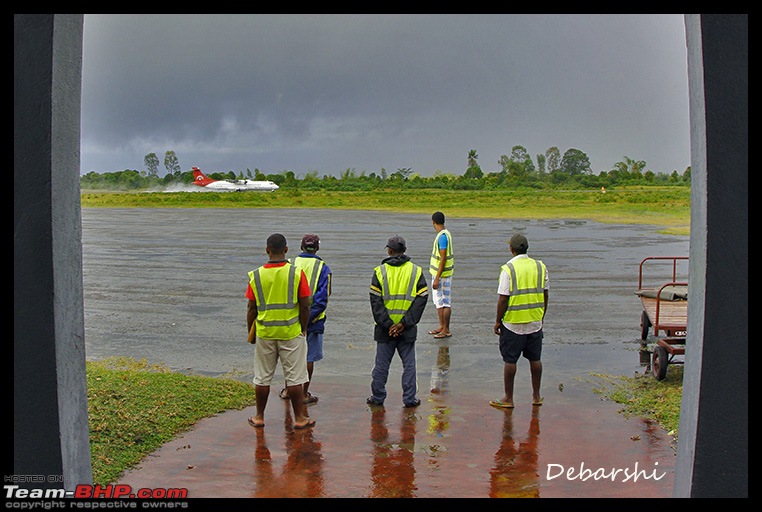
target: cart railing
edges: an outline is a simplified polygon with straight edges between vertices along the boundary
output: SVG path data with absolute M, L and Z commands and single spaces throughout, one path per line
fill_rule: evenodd
M 683 260 L 687 260 L 690 258 L 687 256 L 650 256 L 652 257 L 647 257 L 642 260 L 639 266 L 638 289 L 639 290 L 643 289 L 643 268 L 645 263 L 649 261 L 657 260 L 661 260 L 672 261 L 672 277 L 671 279 L 673 282 L 677 280 L 677 267 L 678 261 Z

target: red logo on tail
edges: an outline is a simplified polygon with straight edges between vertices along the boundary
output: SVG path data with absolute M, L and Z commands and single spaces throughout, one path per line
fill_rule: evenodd
M 204 175 L 198 167 L 192 167 L 192 171 L 194 176 L 194 181 L 193 183 L 199 186 L 205 186 L 216 181 L 211 179 Z

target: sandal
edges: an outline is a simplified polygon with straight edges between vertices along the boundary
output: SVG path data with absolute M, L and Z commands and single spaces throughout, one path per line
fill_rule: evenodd
M 290 397 L 286 388 L 284 388 L 280 391 L 279 396 L 280 398 L 285 400 L 289 400 L 290 398 Z
M 298 425 L 294 424 L 293 427 L 295 429 L 304 429 L 308 428 L 313 427 L 315 426 L 316 422 L 314 419 L 308 418 L 308 420 L 306 424 L 302 425 Z
M 304 404 L 306 405 L 310 405 L 314 404 L 318 402 L 318 397 L 308 392 L 307 396 L 304 400 Z
M 260 428 L 265 426 L 264 422 L 259 423 L 255 421 L 254 417 L 248 417 L 247 421 L 249 425 L 256 428 Z

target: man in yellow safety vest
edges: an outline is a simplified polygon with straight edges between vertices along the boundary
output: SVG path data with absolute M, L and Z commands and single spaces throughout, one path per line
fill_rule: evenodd
M 375 323 L 374 336 L 376 343 L 375 363 L 372 372 L 371 390 L 372 394 L 365 402 L 369 405 L 376 406 L 383 405 L 387 395 L 386 385 L 391 362 L 395 353 L 399 354 L 403 367 L 401 381 L 403 393 L 403 405 L 408 408 L 420 405 L 421 401 L 416 397 L 417 391 L 416 361 L 415 344 L 417 336 L 417 327 L 427 303 L 428 287 L 421 267 L 412 263 L 409 256 L 405 254 L 406 243 L 403 237 L 396 235 L 389 239 L 386 246 L 388 257 L 382 260 L 382 264 L 374 269 L 370 289 L 370 298 L 371 308 Z
M 306 335 L 308 348 L 307 358 L 308 380 L 303 386 L 303 390 L 306 404 L 311 405 L 318 402 L 318 396 L 313 394 L 309 390 L 314 374 L 314 363 L 323 359 L 323 339 L 326 316 L 326 310 L 331 292 L 331 286 L 332 272 L 324 260 L 316 254 L 320 248 L 320 238 L 317 234 L 308 233 L 303 236 L 301 244 L 301 252 L 294 260 L 294 264 L 305 272 L 310 288 L 310 317 Z M 284 399 L 290 399 L 287 389 L 283 387 L 279 396 Z
M 501 267 L 498 288 L 497 314 L 494 329 L 495 334 L 499 335 L 499 348 L 504 364 L 504 397 L 490 401 L 490 405 L 500 408 L 514 408 L 513 391 L 518 358 L 522 355 L 529 361 L 533 394 L 532 404 L 539 407 L 543 401 L 540 391 L 542 371 L 541 355 L 543 335 L 543 324 L 548 302 L 548 275 L 546 265 L 541 261 L 530 258 L 527 254 L 529 244 L 524 234 L 516 234 L 511 237 L 509 244 L 513 258 Z
M 437 210 L 432 216 L 432 224 L 436 232 L 429 264 L 429 272 L 432 277 L 432 298 L 437 311 L 439 323 L 438 327 L 428 332 L 438 339 L 448 338 L 452 336 L 450 329 L 451 310 L 451 291 L 454 266 L 454 259 L 452 235 L 445 225 L 445 214 Z
M 308 417 L 307 407 L 304 402 L 303 385 L 308 380 L 306 331 L 308 326 L 310 289 L 305 273 L 286 259 L 288 249 L 285 237 L 276 232 L 268 237 L 266 249 L 269 259 L 267 263 L 248 273 L 249 283 L 246 294 L 248 300 L 247 313 L 248 342 L 255 344 L 254 382 L 256 397 L 256 414 L 247 420 L 252 427 L 265 427 L 264 414 L 278 360 L 280 359 L 294 414 L 293 428 L 300 429 L 314 426 L 315 421 Z

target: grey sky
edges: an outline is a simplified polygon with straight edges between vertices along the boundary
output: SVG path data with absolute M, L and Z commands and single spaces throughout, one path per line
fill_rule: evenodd
M 474 149 L 483 172 L 500 171 L 499 158 L 521 144 L 533 158 L 555 145 L 562 154 L 571 147 L 587 153 L 595 175 L 627 157 L 645 161 L 653 172 L 683 172 L 690 163 L 689 116 L 685 35 L 683 14 L 592 14 L 312 15 L 202 14 L 178 15 L 84 15 L 81 172 L 144 169 L 144 156 L 154 151 L 162 163 L 166 150 L 175 150 L 183 172 L 196 165 L 206 172 L 260 170 L 266 174 L 291 170 L 301 177 L 311 171 L 336 175 L 351 168 L 358 174 L 409 168 L 425 177 L 437 172 L 463 174 L 469 150 Z

